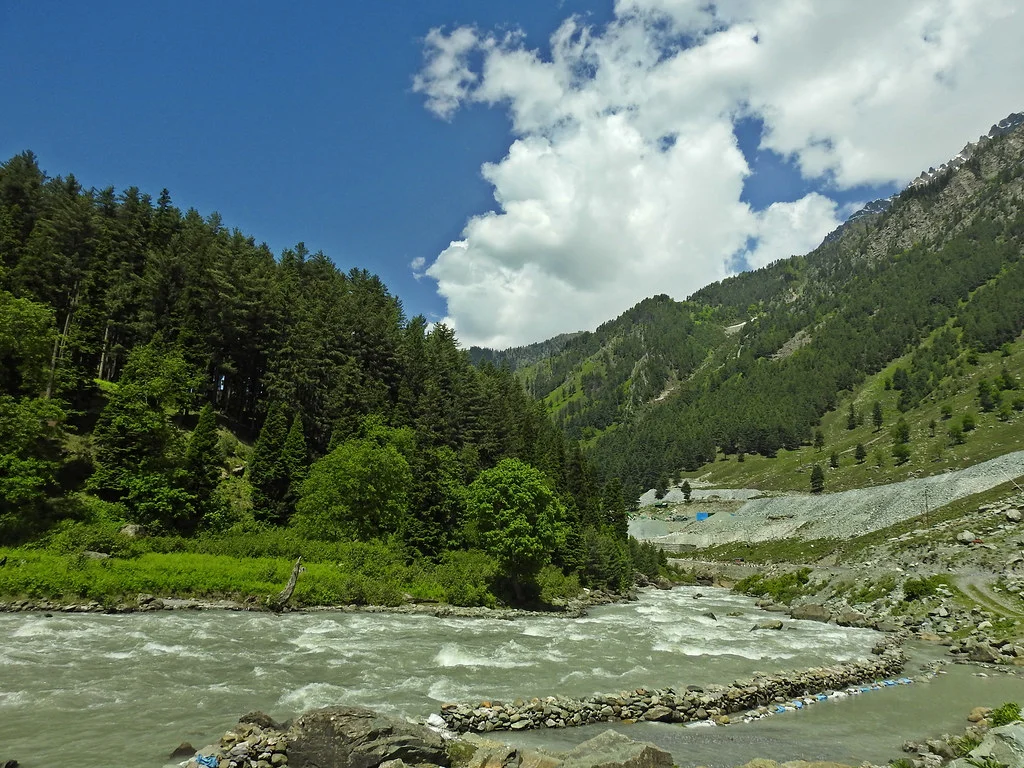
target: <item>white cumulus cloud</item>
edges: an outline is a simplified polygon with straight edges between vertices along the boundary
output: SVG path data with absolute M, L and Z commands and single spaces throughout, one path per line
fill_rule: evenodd
M 448 304 L 448 318 L 464 342 L 500 347 L 539 340 L 564 331 L 594 327 L 647 296 L 665 292 L 680 299 L 728 273 L 738 257 L 753 267 L 813 248 L 842 218 L 830 193 L 864 184 L 906 182 L 925 167 L 941 163 L 995 120 L 1024 107 L 1024 13 L 1013 0 L 925 0 L 842 2 L 723 0 L 712 5 L 694 0 L 617 0 L 612 22 L 594 29 L 573 16 L 555 30 L 545 50 L 534 50 L 516 33 L 491 34 L 469 27 L 431 31 L 425 39 L 424 66 L 413 82 L 433 113 L 450 120 L 464 104 L 485 104 L 508 112 L 514 140 L 503 158 L 483 165 L 482 174 L 493 187 L 495 210 L 468 220 L 460 237 L 425 267 Z M 741 118 L 758 118 L 765 124 L 761 148 L 794 160 L 808 182 L 808 194 L 754 211 L 740 199 L 749 169 L 733 132 Z

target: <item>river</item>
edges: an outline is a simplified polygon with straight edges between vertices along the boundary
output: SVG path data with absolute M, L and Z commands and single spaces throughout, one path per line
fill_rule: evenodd
M 575 696 L 637 688 L 725 682 L 759 671 L 773 672 L 862 657 L 879 637 L 874 631 L 787 620 L 784 631 L 750 631 L 764 616 L 747 597 L 705 587 L 646 592 L 639 602 L 601 607 L 580 620 L 543 616 L 519 620 L 445 618 L 379 613 L 312 612 L 279 615 L 218 611 L 182 611 L 124 615 L 0 614 L 0 759 L 18 759 L 25 768 L 67 764 L 90 768 L 114 765 L 161 766 L 179 741 L 201 746 L 217 739 L 244 712 L 260 709 L 282 720 L 310 708 L 335 704 L 366 705 L 409 718 L 423 718 L 447 701 L 506 699 L 556 693 Z M 1018 677 L 976 678 L 970 668 L 958 668 L 932 681 L 833 702 L 751 724 L 716 728 L 687 728 L 655 724 L 623 726 L 633 737 L 650 739 L 671 749 L 679 765 L 734 765 L 756 756 L 797 757 L 803 743 L 813 756 L 853 761 L 893 757 L 903 738 L 956 729 L 970 706 L 998 704 L 1024 689 Z M 597 733 L 593 728 L 519 735 L 525 742 L 564 746 Z M 834 732 L 823 739 L 823 725 Z

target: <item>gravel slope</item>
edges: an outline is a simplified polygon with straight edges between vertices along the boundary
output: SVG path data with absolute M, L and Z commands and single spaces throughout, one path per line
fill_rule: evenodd
M 885 527 L 925 512 L 925 506 L 934 509 L 966 496 L 981 492 L 1024 474 L 1024 451 L 1017 451 L 962 470 L 883 486 L 846 491 L 832 494 L 779 496 L 751 499 L 734 512 L 717 514 L 707 520 L 672 523 L 675 532 L 656 538 L 658 542 L 704 546 L 734 541 L 758 541 L 796 537 L 808 539 L 855 536 Z

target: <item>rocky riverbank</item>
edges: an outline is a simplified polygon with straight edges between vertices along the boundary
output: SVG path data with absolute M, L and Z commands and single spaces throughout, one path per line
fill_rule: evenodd
M 839 690 L 852 685 L 894 677 L 903 670 L 906 661 L 899 635 L 888 638 L 873 650 L 874 658 L 736 681 L 728 686 L 691 687 L 685 691 L 677 691 L 671 688 L 650 690 L 643 689 L 578 699 L 556 696 L 509 702 L 483 702 L 476 704 L 447 704 L 442 707 L 440 717 L 446 727 L 455 732 L 486 732 L 543 728 L 561 728 L 604 722 L 652 721 L 678 723 L 710 720 L 719 723 L 728 723 L 730 715 L 742 712 L 768 714 L 771 707 L 783 704 L 795 697 L 811 696 Z
M 192 755 L 183 765 L 189 768 L 403 768 L 407 766 L 453 768 L 643 768 L 672 768 L 672 754 L 652 744 L 635 741 L 612 731 L 605 732 L 564 753 L 522 750 L 472 735 L 458 738 L 445 738 L 433 729 L 420 725 L 395 721 L 370 709 L 349 707 L 330 707 L 305 713 L 293 723 L 278 724 L 262 713 L 252 713 L 243 717 L 238 726 L 225 734 L 219 742 L 196 751 L 183 744 L 172 757 Z
M 184 743 L 171 756 L 188 758 L 185 768 L 405 768 L 409 766 L 456 768 L 660 768 L 670 768 L 675 762 L 671 754 L 655 745 L 634 740 L 612 730 L 606 731 L 565 752 L 518 749 L 476 734 L 446 737 L 431 728 L 393 720 L 367 708 L 331 707 L 305 713 L 293 722 L 279 724 L 259 711 L 245 716 L 215 744 L 196 750 Z M 970 768 L 991 760 L 1006 768 L 1024 768 L 1024 724 L 1019 721 L 993 727 L 991 709 L 978 707 L 968 719 L 971 723 L 962 734 L 905 742 L 904 751 L 914 756 L 905 761 L 914 768 Z M 769 760 L 753 760 L 743 768 L 778 768 L 779 764 Z M 802 768 L 835 764 L 784 763 L 785 768 Z
M 576 598 L 551 606 L 544 610 L 455 606 L 441 603 L 408 603 L 396 606 L 358 605 L 353 604 L 294 607 L 286 607 L 275 612 L 315 612 L 332 611 L 348 613 L 383 613 L 407 615 L 426 615 L 438 617 L 481 618 L 512 620 L 547 615 L 556 615 L 568 618 L 578 618 L 584 616 L 590 608 L 602 605 L 637 600 L 636 593 L 617 594 L 596 590 L 589 590 Z M 64 601 L 45 599 L 19 599 L 0 601 L 0 613 L 70 613 L 125 614 L 144 612 L 184 610 L 192 611 L 215 610 L 271 612 L 271 608 L 256 599 L 242 601 L 167 597 L 162 598 L 147 594 L 139 594 L 134 601 L 123 601 L 113 604 L 105 604 L 95 601 Z M 662 583 L 656 588 L 665 589 L 673 585 Z

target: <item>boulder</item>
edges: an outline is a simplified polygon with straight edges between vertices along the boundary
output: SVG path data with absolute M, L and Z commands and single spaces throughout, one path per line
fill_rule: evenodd
M 970 723 L 977 723 L 985 719 L 991 712 L 991 708 L 980 706 L 972 709 L 967 719 Z
M 256 725 L 263 729 L 268 729 L 278 731 L 282 731 L 286 729 L 285 725 L 278 722 L 262 711 L 254 711 L 246 714 L 239 718 L 239 723 Z
M 667 721 L 671 719 L 672 711 L 669 707 L 660 706 L 652 706 L 645 714 L 643 718 L 644 720 L 653 721 Z
M 960 543 L 965 544 L 969 544 L 973 542 L 976 538 L 975 534 L 969 530 L 965 530 L 957 533 L 956 540 Z
M 831 619 L 831 611 L 823 605 L 818 603 L 809 603 L 796 606 L 790 611 L 791 618 L 805 620 L 811 620 L 827 622 Z
M 864 626 L 867 620 L 865 616 L 859 612 L 850 610 L 843 612 L 836 617 L 837 624 L 844 627 L 855 626 Z
M 126 524 L 119 531 L 120 535 L 130 538 L 143 538 L 148 535 L 146 530 L 142 525 L 134 524 Z
M 289 733 L 288 762 L 290 768 L 375 768 L 390 760 L 402 760 L 409 764 L 427 763 L 447 767 L 449 760 L 442 738 L 428 727 L 393 720 L 367 708 L 355 707 L 329 707 L 307 712 L 297 719 Z
M 1005 511 L 1005 519 L 1009 522 L 1017 523 L 1021 522 L 1022 518 L 1022 512 L 1018 509 L 1009 509 Z
M 578 745 L 563 756 L 562 768 L 672 768 L 673 759 L 670 753 L 650 743 L 635 741 L 613 730 L 608 730 Z
M 981 744 L 969 753 L 967 757 L 956 760 L 949 763 L 949 768 L 972 768 L 980 763 L 991 764 L 1000 764 L 1013 768 L 1024 768 L 1024 723 L 1016 722 L 1008 725 L 990 729 L 984 737 Z
M 784 626 L 783 621 L 775 619 L 776 620 L 768 620 L 760 622 L 751 628 L 751 630 L 782 630 Z
M 559 762 L 557 758 L 532 750 L 521 750 L 499 742 L 474 737 L 471 743 L 477 748 L 466 764 L 466 768 L 558 768 Z
M 188 742 L 183 742 L 170 753 L 169 758 L 171 760 L 179 760 L 182 758 L 191 758 L 198 751 Z
M 1000 659 L 1000 654 L 989 645 L 985 643 L 981 643 L 971 648 L 968 653 L 968 657 L 971 661 L 987 663 L 997 663 Z

